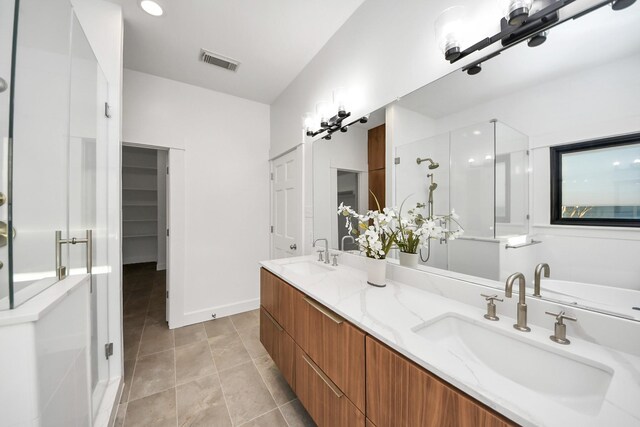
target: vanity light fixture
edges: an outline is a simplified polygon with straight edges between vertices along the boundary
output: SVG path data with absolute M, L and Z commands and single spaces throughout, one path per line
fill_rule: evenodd
M 316 113 L 315 117 L 312 113 L 306 113 L 303 119 L 305 132 L 307 136 L 312 137 L 325 133 L 322 139 L 331 140 L 332 134 L 338 131 L 346 133 L 349 127 L 357 123 L 367 123 L 368 117 L 367 115 L 343 125 L 343 121 L 351 115 L 346 106 L 348 102 L 347 95 L 347 90 L 344 88 L 338 88 L 333 91 L 333 103 L 324 101 L 316 104 Z M 316 123 L 319 123 L 319 128 L 314 130 Z
M 140 3 L 140 7 L 147 13 L 155 17 L 158 17 L 163 15 L 163 9 L 156 1 L 150 0 L 141 0 Z
M 435 22 L 435 26 L 436 40 L 440 49 L 445 56 L 445 59 L 451 62 L 456 60 L 460 57 L 462 44 L 465 42 L 465 23 L 467 14 L 465 6 L 453 6 L 443 11 L 438 17 Z
M 506 21 L 511 26 L 520 26 L 526 21 L 529 16 L 530 11 L 533 4 L 533 0 L 499 0 L 499 4 L 501 8 Z
M 612 9 L 618 11 L 616 10 L 621 10 L 626 8 L 630 6 L 635 3 L 636 0 L 613 0 L 611 4 Z
M 527 40 L 528 47 L 538 47 L 547 40 L 549 29 L 560 22 L 559 11 L 576 0 L 498 0 L 503 16 L 500 22 L 500 31 L 492 36 L 487 37 L 464 49 L 463 45 L 466 37 L 465 29 L 473 26 L 473 22 L 465 22 L 465 8 L 461 6 L 454 6 L 444 10 L 435 21 L 436 40 L 447 61 L 454 63 L 465 57 L 499 42 L 503 47 L 464 67 L 463 70 L 471 76 L 480 73 L 482 69 L 482 63 L 500 54 L 501 51 L 523 40 Z M 636 0 L 602 0 L 573 18 L 587 14 L 610 3 L 614 10 L 620 10 L 631 6 Z

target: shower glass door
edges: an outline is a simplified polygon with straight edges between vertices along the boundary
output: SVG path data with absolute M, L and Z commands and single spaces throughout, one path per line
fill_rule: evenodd
M 7 187 L 10 210 L 0 205 L 0 262 L 9 257 L 8 268 L 0 268 L 0 308 L 15 308 L 67 276 L 91 274 L 90 310 L 88 318 L 76 320 L 91 330 L 91 341 L 86 343 L 87 365 L 91 380 L 93 417 L 98 412 L 109 377 L 109 366 L 104 347 L 110 342 L 108 330 L 108 280 L 110 276 L 108 253 L 107 201 L 108 187 L 108 130 L 105 103 L 108 98 L 108 84 L 69 0 L 20 0 L 16 34 L 8 32 L 13 2 L 0 0 L 0 33 L 2 40 L 0 56 L 10 58 L 12 49 L 4 44 L 15 43 L 15 71 L 11 75 L 4 60 L 0 62 L 0 77 L 12 75 L 15 83 L 13 115 L 9 117 L 8 90 L 0 92 L 2 147 L 0 151 L 0 193 Z M 15 228 L 14 238 L 10 233 L 8 248 L 2 245 L 2 226 L 5 220 Z M 61 231 L 61 238 L 69 243 L 61 245 L 60 263 L 56 262 L 56 231 Z M 87 229 L 91 232 L 92 244 L 71 240 L 88 238 Z M 57 266 L 65 266 L 64 274 L 58 274 Z M 6 160 L 7 152 L 12 152 L 11 164 Z M 89 425 L 91 420 L 83 420 L 83 425 Z
M 12 222 L 16 232 L 12 247 L 12 259 L 14 306 L 18 306 L 56 282 L 56 253 L 55 236 L 56 230 L 61 230 L 63 239 L 68 238 L 68 222 L 69 134 L 70 112 L 69 106 L 70 90 L 70 61 L 72 10 L 68 0 L 26 0 L 20 2 L 16 33 L 15 84 L 13 126 L 12 188 L 10 194 Z M 62 266 L 68 266 L 68 246 L 63 244 L 61 258 Z
M 75 14 L 72 19 L 70 83 L 70 126 L 68 152 L 68 178 L 67 183 L 69 236 L 79 238 L 85 238 L 89 229 L 92 238 L 91 259 L 87 259 L 87 245 L 69 245 L 69 258 L 68 271 L 70 275 L 86 274 L 91 266 L 91 385 L 93 397 L 93 413 L 95 417 L 108 382 L 108 360 L 105 356 L 105 343 L 109 343 L 108 330 L 108 291 L 107 282 L 109 277 L 108 258 L 107 200 L 108 136 L 104 102 L 108 97 L 108 84 Z
M 6 196 L 8 192 L 8 152 L 10 133 L 10 107 L 12 72 L 12 63 L 14 16 L 14 0 L 0 0 L 0 194 L 0 310 L 9 309 L 12 305 L 12 293 L 10 288 L 9 269 L 10 262 L 9 257 L 9 243 L 6 233 L 8 221 L 8 207 L 6 201 Z

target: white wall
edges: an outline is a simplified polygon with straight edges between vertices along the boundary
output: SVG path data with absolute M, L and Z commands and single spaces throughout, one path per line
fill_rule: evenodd
M 185 171 L 184 198 L 185 223 L 184 268 L 185 273 L 181 283 L 171 283 L 171 293 L 178 287 L 183 293 L 183 302 L 171 327 L 175 327 L 210 319 L 214 312 L 219 317 L 259 306 L 259 278 L 258 261 L 269 257 L 269 163 L 269 106 L 263 104 L 130 70 L 124 70 L 124 99 L 123 138 L 125 142 L 184 150 Z M 175 179 L 170 172 L 169 180 Z

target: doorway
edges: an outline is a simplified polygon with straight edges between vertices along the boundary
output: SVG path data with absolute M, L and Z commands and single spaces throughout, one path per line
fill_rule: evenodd
M 167 224 L 168 150 L 128 146 L 123 146 L 122 153 L 122 239 L 124 322 L 125 327 L 132 322 L 127 322 L 127 317 L 151 317 L 155 320 L 164 322 L 168 321 L 168 312 L 166 299 L 167 291 Z M 125 338 L 125 353 L 129 346 Z

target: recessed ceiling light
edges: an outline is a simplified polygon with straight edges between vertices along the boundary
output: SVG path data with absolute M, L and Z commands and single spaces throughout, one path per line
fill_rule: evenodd
M 640 158 L 636 158 L 638 159 L 634 159 L 633 163 L 636 164 L 640 164 Z
M 473 134 L 477 136 L 477 135 L 481 135 L 481 131 L 477 130 L 475 130 L 474 129 Z
M 614 161 L 613 164 L 613 166 L 619 166 L 620 164 L 620 162 L 618 161 Z
M 475 161 L 475 159 L 473 158 L 469 158 L 468 161 L 468 163 L 474 163 Z
M 141 0 L 140 3 L 141 8 L 147 13 L 153 16 L 162 16 L 163 14 L 163 10 L 161 6 L 156 2 L 152 0 Z
M 490 155 L 486 155 L 485 158 L 485 160 L 492 160 L 493 157 Z

